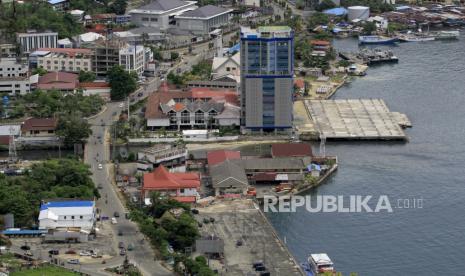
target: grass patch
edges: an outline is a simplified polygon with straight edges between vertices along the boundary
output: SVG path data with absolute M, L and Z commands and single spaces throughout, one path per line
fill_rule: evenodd
M 46 266 L 38 268 L 21 271 L 18 271 L 10 273 L 10 276 L 41 276 L 45 275 L 50 276 L 72 276 L 79 275 L 79 274 L 60 267 L 50 266 Z

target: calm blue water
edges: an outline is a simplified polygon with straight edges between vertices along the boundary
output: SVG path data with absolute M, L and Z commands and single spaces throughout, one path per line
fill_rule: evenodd
M 383 98 L 391 110 L 408 114 L 414 128 L 407 130 L 410 143 L 368 142 L 335 142 L 327 144 L 326 151 L 339 157 L 340 165 L 338 172 L 324 185 L 312 193 L 323 195 L 389 195 L 390 199 L 423 198 L 423 209 L 395 209 L 393 213 L 360 213 L 356 214 L 330 213 L 312 214 L 300 209 L 297 213 L 269 215 L 271 220 L 281 236 L 285 236 L 291 252 L 303 263 L 309 253 L 327 252 L 335 263 L 337 269 L 346 275 L 350 272 L 358 272 L 360 276 L 413 275 L 465 275 L 465 36 L 458 42 L 437 42 L 401 44 L 392 48 L 401 61 L 397 64 L 370 68 L 367 76 L 356 80 L 336 93 L 335 98 Z M 354 49 L 358 46 L 351 40 L 339 40 L 334 43 L 338 49 Z

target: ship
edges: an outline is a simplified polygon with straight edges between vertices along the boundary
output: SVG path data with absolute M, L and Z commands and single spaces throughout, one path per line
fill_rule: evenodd
M 375 35 L 372 35 L 368 36 L 359 36 L 359 43 L 362 44 L 393 44 L 398 41 L 398 38 L 396 37 L 388 37 Z
M 418 34 L 402 34 L 398 36 L 399 41 L 402 42 L 417 42 L 434 41 L 435 39 L 436 38 L 432 35 Z

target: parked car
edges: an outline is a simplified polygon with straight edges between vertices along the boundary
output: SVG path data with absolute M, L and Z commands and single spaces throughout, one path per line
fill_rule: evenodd
M 67 261 L 67 263 L 72 264 L 79 264 L 80 263 L 78 259 L 71 259 Z
M 125 246 L 123 242 L 121 242 L 123 241 L 119 242 L 118 247 L 119 248 L 124 248 Z
M 125 256 L 126 255 L 126 251 L 123 247 L 120 251 L 120 256 Z
M 115 217 L 112 217 L 111 220 L 112 225 L 113 224 L 117 224 L 117 221 Z
M 116 218 L 120 217 L 119 213 L 118 212 L 114 212 L 114 217 Z
M 118 236 L 123 236 L 123 232 L 120 228 L 118 231 Z
M 22 250 L 30 250 L 30 246 L 26 245 L 24 245 L 20 247 Z
M 103 169 L 103 166 L 100 162 L 98 165 L 98 169 L 101 170 Z
M 141 97 L 143 96 L 143 92 L 139 92 L 141 93 L 137 93 L 139 94 L 136 96 Z
M 194 214 L 199 214 L 199 210 L 195 209 L 193 209 L 190 211 Z
M 91 256 L 92 254 L 90 252 L 86 251 L 82 251 L 78 254 L 81 256 Z
M 128 244 L 127 249 L 128 251 L 132 251 L 134 248 L 135 247 L 131 244 Z
M 101 183 L 99 184 L 98 185 L 98 189 L 103 189 L 103 185 Z
M 93 258 L 102 258 L 102 255 L 97 253 L 94 253 L 90 256 Z
M 28 250 L 28 251 L 25 252 L 26 257 L 27 256 L 31 256 L 29 257 L 33 256 L 32 252 Z

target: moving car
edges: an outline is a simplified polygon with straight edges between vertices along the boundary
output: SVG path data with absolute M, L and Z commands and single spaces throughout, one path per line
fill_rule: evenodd
M 119 218 L 117 217 L 121 217 L 120 216 L 118 212 L 114 212 L 114 217 Z
M 126 255 L 126 251 L 123 247 L 120 251 L 120 256 L 122 256 Z
M 125 246 L 123 242 L 121 242 L 123 241 L 119 242 L 118 247 L 119 248 L 124 248 Z
M 112 217 L 111 220 L 112 225 L 113 224 L 117 224 L 117 221 L 115 217 Z
M 123 236 L 123 232 L 120 228 L 118 231 L 118 236 Z
M 103 166 L 100 162 L 98 165 L 98 169 L 101 170 L 103 169 Z
M 78 254 L 81 256 L 91 256 L 92 254 L 90 252 L 86 251 L 82 251 Z

